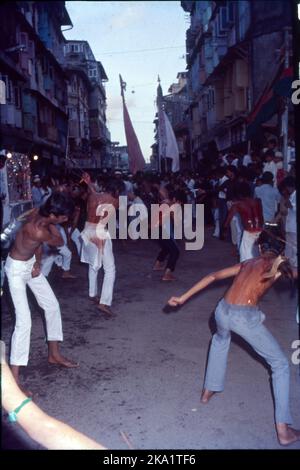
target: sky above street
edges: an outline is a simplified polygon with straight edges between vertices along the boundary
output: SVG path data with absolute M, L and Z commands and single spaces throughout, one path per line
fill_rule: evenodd
M 179 1 L 67 1 L 66 6 L 74 27 L 64 33 L 65 38 L 69 40 L 75 39 L 88 41 L 96 59 L 102 62 L 109 80 L 106 84 L 107 102 L 107 119 L 112 141 L 117 141 L 122 145 L 126 145 L 123 120 L 119 78 L 119 73 L 127 84 L 125 96 L 129 112 L 146 161 L 150 161 L 151 147 L 154 141 L 154 120 L 156 109 L 155 101 L 158 75 L 160 76 L 163 93 L 167 94 L 169 86 L 176 81 L 177 72 L 184 71 L 186 67 L 185 55 L 185 33 L 188 26 L 188 17 L 181 7 Z

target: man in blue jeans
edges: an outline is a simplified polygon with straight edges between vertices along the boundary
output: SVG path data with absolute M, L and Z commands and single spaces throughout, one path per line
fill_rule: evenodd
M 256 352 L 266 360 L 272 369 L 272 380 L 275 403 L 275 418 L 278 440 L 281 445 L 288 445 L 300 439 L 300 431 L 290 427 L 292 420 L 289 407 L 289 363 L 276 340 L 263 324 L 265 316 L 258 308 L 258 303 L 262 296 L 282 274 L 292 279 L 296 274 L 291 268 L 286 258 L 281 255 L 284 249 L 284 242 L 282 242 L 278 231 L 274 228 L 262 232 L 257 241 L 260 251 L 260 256 L 208 275 L 180 297 L 171 297 L 168 302 L 173 307 L 181 305 L 192 296 L 217 280 L 225 279 L 234 276 L 233 283 L 217 306 L 215 313 L 217 330 L 212 339 L 201 402 L 206 404 L 215 393 L 223 391 L 228 354 L 231 338 L 231 330 L 245 339 L 253 348 Z

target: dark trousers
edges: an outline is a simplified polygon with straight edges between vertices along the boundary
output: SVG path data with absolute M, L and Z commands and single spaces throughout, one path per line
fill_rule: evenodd
M 166 264 L 166 269 L 171 269 L 169 270 L 174 271 L 179 255 L 179 249 L 174 239 L 170 238 L 172 239 L 162 239 L 158 240 L 161 250 L 158 255 L 157 260 L 158 261 L 163 263 L 168 256 L 167 266 Z

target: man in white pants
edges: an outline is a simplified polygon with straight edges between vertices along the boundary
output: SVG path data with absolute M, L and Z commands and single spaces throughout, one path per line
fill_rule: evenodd
M 118 196 L 124 186 L 123 181 L 111 180 L 106 186 L 105 192 L 98 193 L 91 181 L 91 177 L 88 173 L 84 173 L 82 178 L 89 188 L 87 204 L 87 219 L 84 229 L 81 233 L 83 242 L 81 256 L 81 261 L 89 264 L 89 271 L 88 275 L 89 283 L 89 298 L 98 304 L 97 307 L 106 315 L 111 316 L 112 312 L 110 308 L 112 303 L 114 283 L 115 281 L 115 266 L 112 248 L 112 241 L 109 233 L 101 223 L 104 215 L 100 215 L 102 205 L 104 212 L 107 212 L 108 204 L 113 212 L 119 205 Z M 98 272 L 102 266 L 104 270 L 104 279 L 100 298 L 97 296 L 98 292 Z M 109 214 L 105 216 L 106 224 L 109 218 Z
M 26 291 L 26 286 L 30 287 L 35 296 L 38 303 L 44 310 L 47 330 L 48 352 L 48 363 L 57 364 L 70 368 L 78 365 L 61 355 L 58 346 L 58 342 L 63 340 L 61 317 L 59 304 L 47 280 L 40 269 L 42 243 L 58 247 L 63 245 L 63 240 L 55 225 L 66 221 L 71 214 L 74 208 L 72 201 L 65 195 L 61 193 L 54 193 L 43 206 L 32 211 L 18 232 L 5 264 L 5 271 L 8 279 L 9 287 L 15 309 L 16 323 L 12 338 L 10 361 L 12 372 L 17 382 L 19 382 L 19 367 L 27 365 L 29 356 L 31 325 L 31 316 Z

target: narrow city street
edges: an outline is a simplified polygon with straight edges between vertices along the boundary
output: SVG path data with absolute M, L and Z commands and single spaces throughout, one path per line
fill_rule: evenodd
M 228 362 L 225 392 L 214 397 L 208 405 L 200 405 L 200 398 L 209 344 L 214 326 L 212 315 L 214 308 L 230 282 L 221 282 L 211 286 L 176 312 L 164 313 L 162 309 L 171 295 L 181 294 L 207 273 L 235 263 L 232 244 L 212 238 L 212 231 L 207 229 L 202 251 L 185 251 L 181 243 L 181 255 L 176 270 L 177 282 L 161 283 L 159 272 L 152 272 L 152 266 L 159 248 L 153 241 L 115 241 L 114 246 L 117 276 L 113 306 L 116 318 L 107 320 L 88 299 L 87 265 L 81 264 L 73 257 L 72 268 L 78 278 L 74 280 L 61 279 L 58 268 L 53 268 L 49 280 L 59 300 L 62 312 L 64 333 L 63 351 L 65 355 L 80 362 L 80 368 L 70 370 L 47 364 L 47 354 L 41 313 L 33 297 L 29 295 L 33 321 L 29 364 L 22 376 L 26 386 L 36 394 L 35 401 L 45 412 L 67 423 L 111 449 L 128 449 L 126 438 L 134 449 L 278 449 L 274 423 L 273 403 L 268 369 L 255 353 L 238 337 L 233 336 Z M 278 340 L 287 356 L 292 357 L 291 343 L 298 338 L 298 328 L 295 318 L 297 298 L 291 292 L 288 282 L 281 279 L 267 294 L 260 305 L 266 314 L 266 325 Z M 3 419 L 2 447 L 13 449 L 42 449 L 26 436 L 17 425 L 8 424 L 5 413 Z M 291 405 L 295 428 L 300 426 L 300 391 L 299 366 L 291 364 Z M 13 309 L 5 282 L 3 300 L 2 337 L 8 347 L 14 323 Z M 289 448 L 300 448 L 299 442 Z

